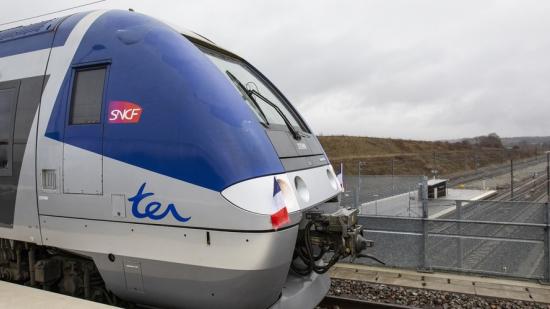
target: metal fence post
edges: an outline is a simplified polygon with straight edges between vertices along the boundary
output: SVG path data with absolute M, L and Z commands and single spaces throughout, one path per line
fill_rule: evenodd
M 463 267 L 463 239 L 461 222 L 457 222 L 458 235 L 457 248 L 457 268 L 462 269 Z M 462 220 L 462 201 L 456 201 L 456 208 L 457 220 Z
M 422 259 L 421 266 L 419 270 L 420 271 L 426 272 L 430 271 L 428 260 L 428 186 L 427 181 L 428 179 L 425 175 L 422 180 L 421 189 L 421 195 L 420 197 L 422 205 L 422 231 L 423 235 L 422 248 Z
M 409 186 L 408 193 L 408 216 L 411 217 L 411 192 L 412 188 L 410 187 Z
M 360 204 L 360 188 L 362 184 L 361 173 L 361 161 L 359 161 L 358 164 L 358 176 L 356 184 L 357 184 L 356 189 L 355 203 L 355 207 L 358 208 Z
M 546 158 L 547 168 L 546 166 L 547 180 L 547 201 L 550 201 L 550 151 L 547 151 L 546 154 L 547 155 Z
M 392 179 L 391 177 L 392 181 L 392 196 L 395 192 L 395 189 L 394 174 L 395 173 L 394 168 L 394 158 L 392 158 L 391 163 L 391 171 L 392 175 L 391 173 Z
M 544 247 L 545 253 L 544 251 L 545 257 L 545 272 L 544 279 L 545 283 L 550 283 L 550 203 L 546 201 L 545 205 L 546 213 L 546 219 L 545 236 Z
M 514 198 L 514 174 L 513 159 L 511 159 L 510 162 L 510 172 L 511 190 L 510 188 L 511 200 L 515 199 Z
M 422 195 L 421 198 L 422 202 L 423 218 L 427 219 L 428 217 L 428 183 L 427 185 L 428 178 L 425 176 L 423 176 L 422 185 L 422 192 L 421 190 Z

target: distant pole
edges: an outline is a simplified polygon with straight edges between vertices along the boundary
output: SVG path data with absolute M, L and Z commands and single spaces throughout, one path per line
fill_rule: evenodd
M 392 158 L 391 163 L 392 179 L 391 177 L 392 181 L 392 193 L 393 195 L 395 190 L 394 177 L 394 158 Z
M 511 159 L 510 162 L 510 166 L 511 184 L 511 200 L 513 200 L 514 196 L 514 178 L 513 159 Z
M 547 175 L 547 201 L 549 201 L 550 203 L 550 151 L 546 151 L 546 157 L 547 165 L 546 169 Z
M 410 218 L 411 214 L 411 187 L 409 187 L 408 198 L 408 215 Z

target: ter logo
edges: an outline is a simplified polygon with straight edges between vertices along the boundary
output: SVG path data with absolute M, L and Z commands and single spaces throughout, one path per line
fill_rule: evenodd
M 142 112 L 142 108 L 138 105 L 134 103 L 123 101 L 111 101 L 109 107 L 108 122 L 116 124 L 135 123 L 139 122 Z

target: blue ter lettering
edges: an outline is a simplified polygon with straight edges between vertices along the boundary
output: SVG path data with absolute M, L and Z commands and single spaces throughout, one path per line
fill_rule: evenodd
M 169 204 L 164 211 L 161 211 L 162 206 L 160 202 L 154 201 L 151 202 L 146 205 L 142 212 L 140 212 L 139 205 L 142 200 L 155 194 L 151 192 L 144 194 L 146 183 L 143 183 L 136 194 L 136 195 L 128 199 L 128 201 L 132 202 L 132 215 L 137 218 L 148 218 L 154 220 L 159 220 L 164 219 L 170 212 L 177 221 L 184 222 L 190 221 L 191 217 L 182 217 L 177 211 L 174 204 L 172 203 Z

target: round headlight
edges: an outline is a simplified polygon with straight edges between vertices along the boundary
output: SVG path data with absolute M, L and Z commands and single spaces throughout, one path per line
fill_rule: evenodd
M 308 202 L 310 197 L 309 190 L 308 190 L 306 185 L 302 178 L 298 176 L 297 175 L 294 179 L 296 191 L 297 191 L 298 195 L 304 202 Z

